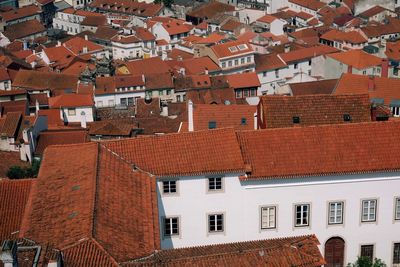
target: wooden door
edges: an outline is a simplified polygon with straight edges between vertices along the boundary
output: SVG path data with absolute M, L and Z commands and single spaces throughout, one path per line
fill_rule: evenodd
M 343 239 L 338 237 L 333 237 L 326 242 L 325 247 L 325 261 L 328 263 L 324 266 L 331 267 L 343 267 L 344 265 L 344 255 L 345 243 Z

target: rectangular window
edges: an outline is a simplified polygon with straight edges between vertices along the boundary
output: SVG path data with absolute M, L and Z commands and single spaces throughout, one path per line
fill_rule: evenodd
M 267 72 L 263 72 L 263 77 L 267 77 Z
M 68 108 L 68 115 L 71 116 L 75 116 L 76 114 L 76 109 L 74 108 Z
M 177 95 L 177 102 L 181 102 L 181 96 L 179 95 Z
M 251 57 L 249 55 L 247 58 L 247 63 L 251 63 Z
M 97 105 L 99 108 L 103 107 L 103 101 L 99 101 L 98 100 Z
M 166 92 L 167 95 L 171 95 L 171 90 L 169 88 Z
M 222 214 L 212 214 L 208 216 L 208 229 L 210 233 L 217 232 L 223 232 L 224 230 L 224 224 L 223 219 L 224 215 Z
M 296 62 L 294 65 L 294 69 L 297 69 L 298 68 L 298 64 Z
M 127 98 L 121 98 L 120 100 L 120 104 L 124 106 L 128 105 L 127 104 Z
M 163 94 L 163 90 L 159 90 L 158 93 L 159 96 L 162 96 Z
M 400 197 L 398 198 L 396 198 L 395 201 L 395 220 L 400 220 Z
M 343 211 L 344 203 L 342 202 L 330 202 L 329 205 L 329 224 L 342 224 L 343 222 Z
M 228 61 L 228 67 L 232 67 L 232 61 Z
M 393 264 L 400 264 L 400 243 L 394 243 L 393 254 Z
M 114 100 L 108 100 L 108 106 L 113 107 L 114 105 Z
M 244 64 L 245 62 L 245 58 L 241 58 L 241 64 Z
M 236 98 L 242 98 L 242 90 L 236 90 L 235 94 L 236 92 Z
M 275 74 L 276 78 L 279 78 L 279 70 L 275 70 Z
M 208 190 L 211 191 L 215 191 L 222 190 L 222 177 L 211 177 L 213 178 L 208 178 Z
M 163 181 L 163 193 L 166 194 L 172 194 L 177 192 L 177 181 L 175 180 L 166 180 L 168 181 Z
M 164 236 L 170 236 L 179 235 L 179 218 L 177 217 L 172 217 L 170 218 L 164 218 Z
M 226 68 L 226 62 L 222 62 L 221 66 L 223 67 L 221 68 Z
M 235 62 L 235 66 L 239 65 L 239 60 L 237 59 L 235 59 L 234 64 Z
M 216 121 L 209 121 L 208 126 L 209 129 L 214 129 L 218 126 L 217 125 Z
M 362 222 L 367 222 L 376 221 L 376 220 L 377 200 L 376 199 L 372 200 L 363 200 L 362 203 Z
M 243 93 L 244 97 L 249 97 L 249 89 L 244 89 L 244 91 L 243 92 L 245 93 Z
M 134 105 L 134 98 L 132 97 L 127 98 L 128 100 L 128 105 L 130 106 Z
M 311 58 L 308 63 L 308 64 L 310 67 L 312 63 Z
M 302 204 L 298 205 L 295 205 L 295 226 L 297 227 L 308 226 L 309 224 L 310 206 L 309 204 Z
M 276 228 L 276 207 L 274 206 L 270 206 L 266 207 L 262 207 L 261 210 L 261 229 L 269 229 Z
M 360 256 L 362 257 L 366 257 L 370 259 L 372 262 L 374 254 L 373 251 L 374 253 L 374 245 L 362 245 L 361 247 L 361 251 Z

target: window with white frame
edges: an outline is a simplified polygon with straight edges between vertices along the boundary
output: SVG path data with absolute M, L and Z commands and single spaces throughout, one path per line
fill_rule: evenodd
M 395 199 L 395 220 L 400 220 L 400 197 L 399 197 Z
M 219 232 L 223 232 L 224 230 L 224 215 L 222 214 L 211 214 L 209 215 L 208 216 L 208 229 L 209 233 Z
M 377 202 L 377 200 L 375 199 L 371 199 L 369 200 L 363 200 L 362 203 L 362 222 L 371 222 L 376 221 Z
M 344 203 L 342 202 L 330 202 L 329 205 L 329 218 L 328 223 L 331 224 L 342 224 L 343 222 L 343 215 Z
M 164 219 L 164 236 L 172 236 L 179 235 L 179 218 L 177 217 L 167 217 L 165 218 Z
M 166 194 L 170 194 L 177 193 L 177 181 L 175 180 L 167 180 L 162 182 L 163 184 L 163 193 Z
M 400 243 L 394 243 L 393 252 L 393 264 L 395 264 L 400 265 Z
M 296 227 L 309 226 L 310 208 L 310 204 L 297 204 L 299 205 L 295 205 L 295 225 Z
M 74 108 L 68 108 L 68 115 L 71 116 L 75 116 L 76 114 L 76 109 Z
M 208 178 L 208 190 L 211 191 L 219 191 L 223 189 L 222 178 L 223 177 L 210 177 L 212 178 Z
M 276 207 L 274 206 L 267 206 L 265 207 L 261 207 L 261 229 L 271 229 L 276 228 Z

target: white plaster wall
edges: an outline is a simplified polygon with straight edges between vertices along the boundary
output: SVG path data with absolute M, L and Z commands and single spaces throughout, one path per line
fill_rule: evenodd
M 267 180 L 262 180 L 251 182 L 240 182 L 237 175 L 226 175 L 224 179 L 224 191 L 220 193 L 207 193 L 207 180 L 203 177 L 182 177 L 178 182 L 178 194 L 174 196 L 159 196 L 162 189 L 162 182 L 158 182 L 159 209 L 160 225 L 162 216 L 180 216 L 180 236 L 171 238 L 160 237 L 162 248 L 181 247 L 270 238 L 299 235 L 316 234 L 321 243 L 320 250 L 324 253 L 323 245 L 330 237 L 341 236 L 346 241 L 345 263 L 355 261 L 361 244 L 375 244 L 375 256 L 390 264 L 393 242 L 400 242 L 400 221 L 394 221 L 394 198 L 400 196 L 400 178 L 399 173 L 367 174 L 365 175 L 350 175 L 331 177 L 318 177 L 297 179 Z M 329 201 L 344 201 L 344 225 L 327 226 L 327 206 Z M 260 230 L 260 206 L 277 205 L 277 229 L 267 230 Z M 378 198 L 377 223 L 361 223 L 361 199 Z M 294 203 L 311 203 L 310 227 L 298 228 L 294 227 Z M 217 234 L 207 234 L 207 217 L 208 213 L 225 213 L 225 232 Z
M 132 92 L 114 94 L 104 95 L 99 95 L 95 96 L 95 99 L 96 107 L 101 107 L 99 104 L 99 101 L 102 101 L 103 103 L 102 107 L 107 107 L 111 106 L 109 104 L 110 102 L 108 101 L 113 101 L 114 105 L 122 104 L 121 103 L 121 98 L 126 98 L 131 97 L 138 98 L 136 97 L 144 98 L 145 96 L 145 92 L 143 91 L 136 92 L 134 91 L 130 91 Z
M 60 109 L 60 113 L 61 119 L 64 119 L 63 114 L 64 112 L 67 123 L 68 122 L 81 122 L 81 112 L 83 111 L 85 112 L 86 122 L 93 122 L 94 120 L 93 108 L 91 107 L 79 107 L 74 109 L 76 110 L 76 111 L 74 116 L 68 115 L 68 108 L 64 108 Z

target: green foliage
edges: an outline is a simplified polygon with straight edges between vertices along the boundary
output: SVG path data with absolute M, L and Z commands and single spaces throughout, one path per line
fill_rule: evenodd
M 366 257 L 358 257 L 356 262 L 354 263 L 350 263 L 346 266 L 349 267 L 386 267 L 386 264 L 380 259 L 375 258 L 373 261 L 370 258 Z
M 40 165 L 40 161 L 38 160 L 33 160 L 32 165 L 28 167 L 23 168 L 19 166 L 11 166 L 7 172 L 7 177 L 11 179 L 33 178 L 37 177 L 39 171 Z

